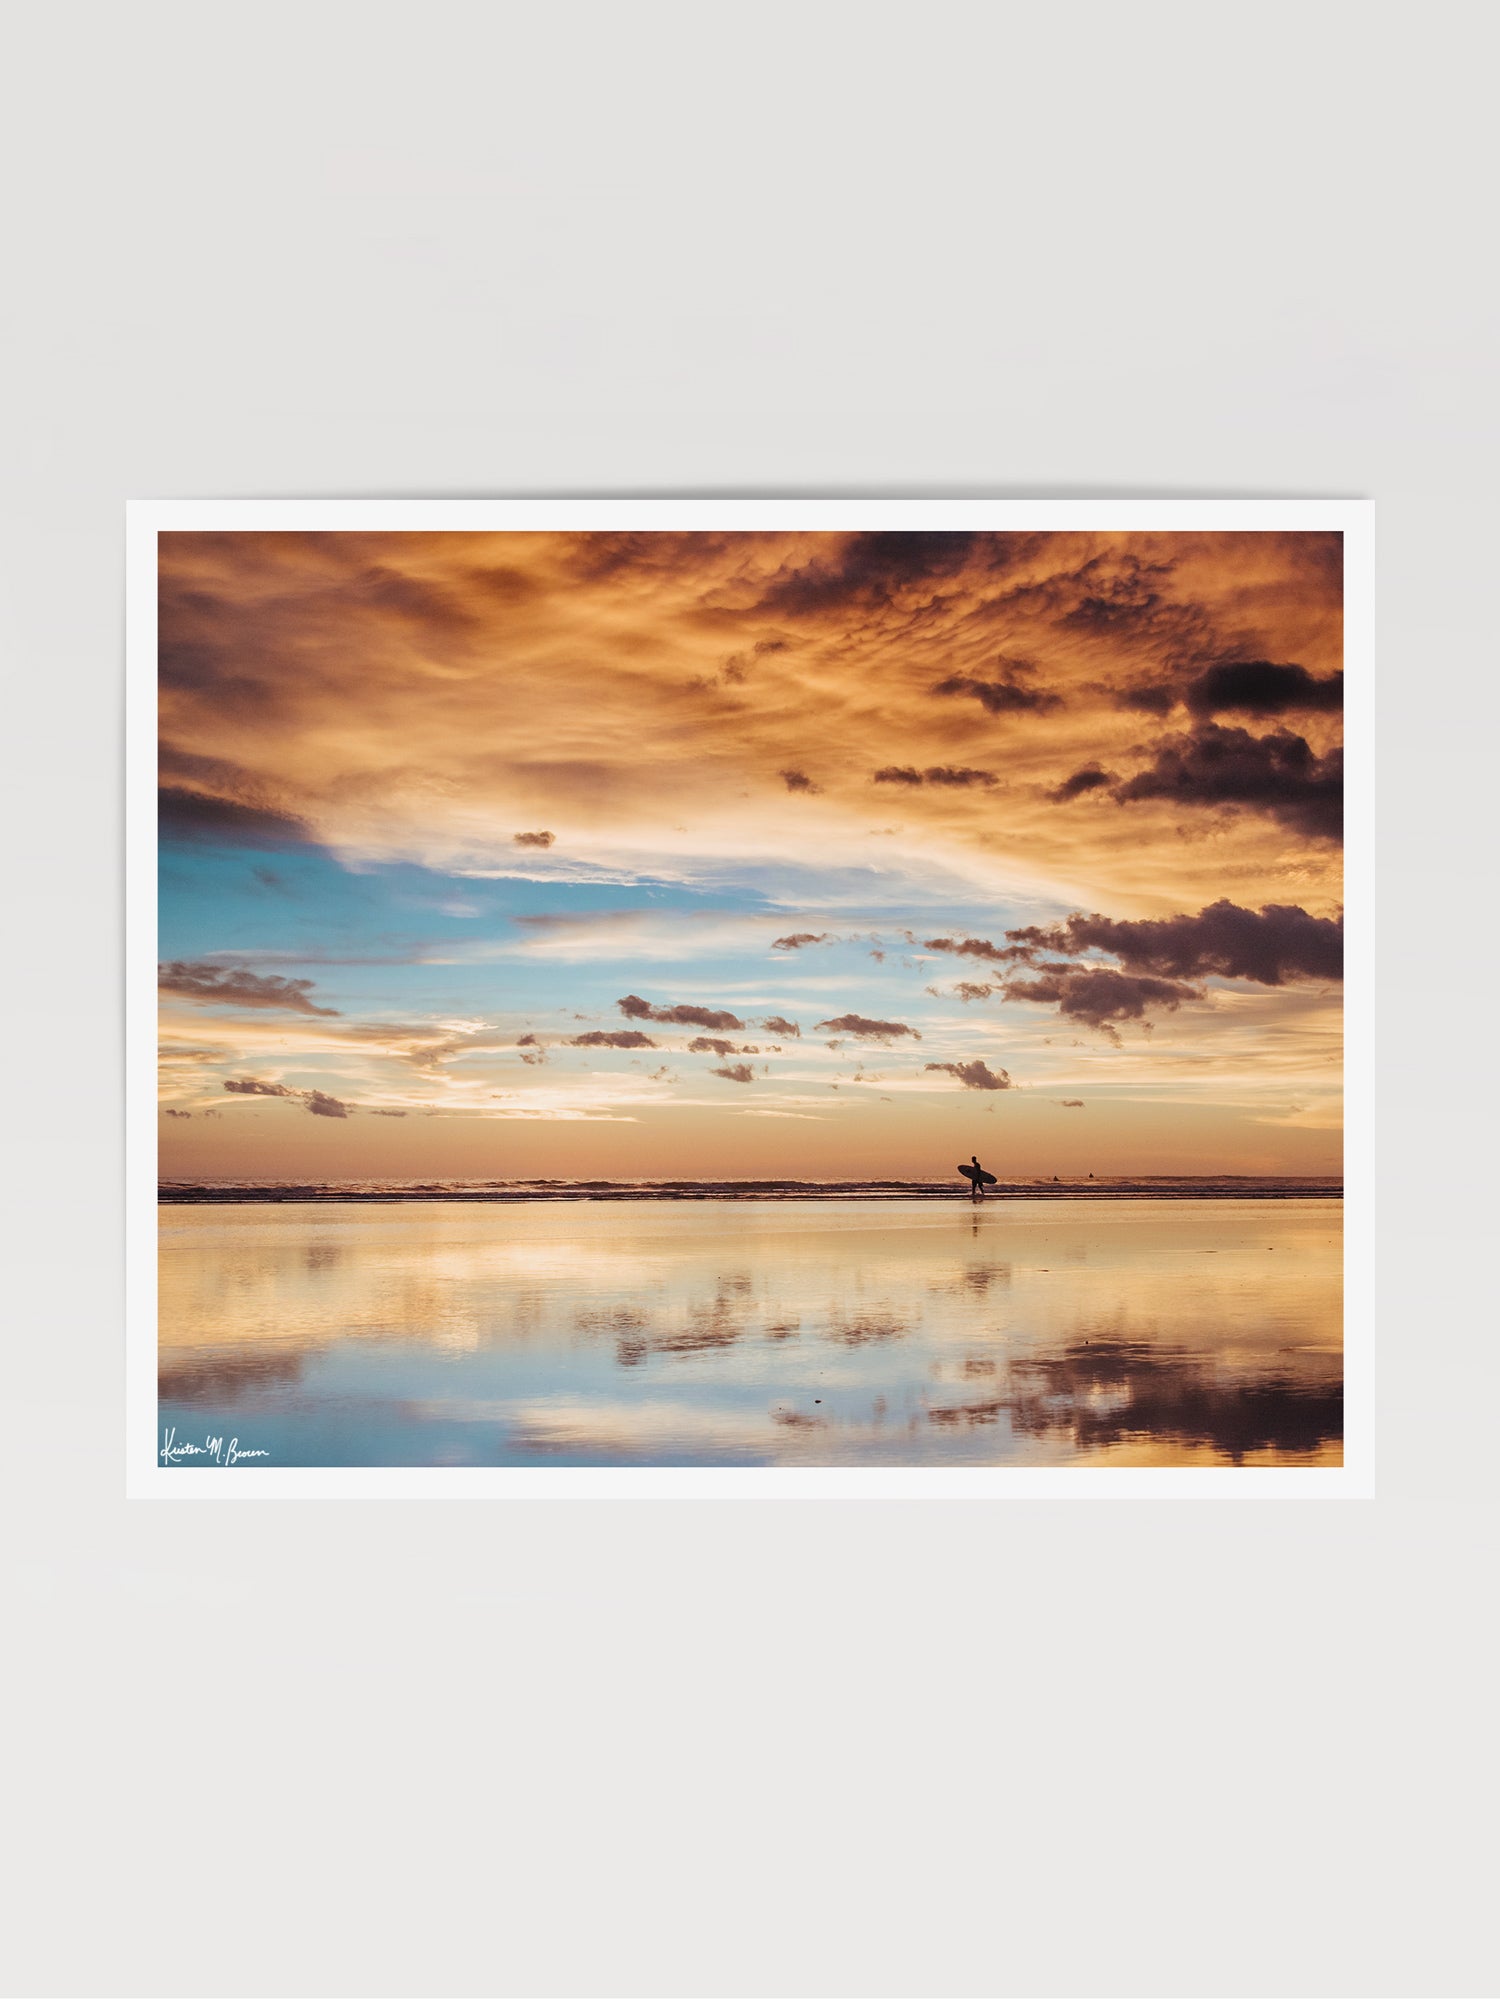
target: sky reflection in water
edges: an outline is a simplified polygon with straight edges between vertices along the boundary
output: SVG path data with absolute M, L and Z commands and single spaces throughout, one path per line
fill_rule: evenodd
M 1342 1460 L 1341 1203 L 1295 1201 L 1028 1201 L 961 1204 L 851 1202 L 181 1207 L 161 1210 L 160 1423 L 189 1439 L 221 1434 L 270 1451 L 269 1465 L 956 1465 L 1338 1463 Z

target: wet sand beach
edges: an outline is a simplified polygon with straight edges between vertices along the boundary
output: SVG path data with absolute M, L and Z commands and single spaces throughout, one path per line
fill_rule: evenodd
M 1073 1186 L 1063 1195 L 994 1193 L 980 1206 L 950 1193 L 645 1199 L 572 1187 L 546 1196 L 327 1192 L 313 1201 L 282 1192 L 169 1202 L 160 1211 L 160 1423 L 183 1439 L 225 1435 L 268 1454 L 245 1465 L 1139 1465 L 1338 1464 L 1342 1451 L 1341 1202 L 1328 1193 L 1249 1198 L 1227 1191 L 1176 1199 L 1092 1195 Z

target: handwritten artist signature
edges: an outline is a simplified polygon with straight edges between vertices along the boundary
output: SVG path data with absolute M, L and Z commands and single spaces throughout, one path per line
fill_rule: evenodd
M 164 1441 L 160 1451 L 162 1463 L 174 1464 L 195 1456 L 200 1456 L 217 1464 L 230 1465 L 249 1459 L 269 1458 L 270 1452 L 265 1449 L 240 1448 L 238 1437 L 227 1440 L 217 1437 L 207 1437 L 203 1445 L 178 1440 L 175 1427 L 164 1430 Z

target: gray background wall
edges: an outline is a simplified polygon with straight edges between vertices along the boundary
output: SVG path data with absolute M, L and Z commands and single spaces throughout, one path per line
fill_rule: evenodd
M 1488 1896 L 1494 1787 L 1493 807 L 1494 11 L 1449 5 L 665 5 L 138 4 L 12 11 L 4 115 L 4 592 L 6 956 L 4 1712 L 13 1738 L 3 1989 L 20 1994 L 1491 1994 L 1500 1982 Z M 1380 1497 L 1371 1504 L 126 1505 L 121 1496 L 119 879 L 122 503 L 129 497 L 583 493 L 1372 495 L 1381 539 Z

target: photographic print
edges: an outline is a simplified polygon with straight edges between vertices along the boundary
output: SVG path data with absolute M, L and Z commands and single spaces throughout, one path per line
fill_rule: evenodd
M 133 537 L 131 668 L 139 749 L 151 710 L 160 837 L 135 840 L 133 961 L 152 985 L 155 1103 L 134 1105 L 133 1158 L 154 1239 L 136 1255 L 131 1389 L 155 1487 L 271 1489 L 282 1474 L 401 1474 L 566 1490 L 568 1474 L 714 1473 L 966 1475 L 945 1489 L 1048 1489 L 1150 1471 L 1230 1490 L 1346 1470 L 1343 1087 L 1345 711 L 1368 698 L 1368 657 L 1345 644 L 1352 553 L 1367 531 L 1361 507 L 514 503 L 142 508 Z

